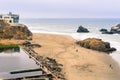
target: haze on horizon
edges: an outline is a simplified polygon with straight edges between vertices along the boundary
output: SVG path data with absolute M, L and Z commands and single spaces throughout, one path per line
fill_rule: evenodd
M 19 14 L 21 18 L 120 18 L 120 4 L 119 6 L 120 0 L 1 0 L 0 3 L 1 3 L 0 6 L 0 14 L 11 12 Z

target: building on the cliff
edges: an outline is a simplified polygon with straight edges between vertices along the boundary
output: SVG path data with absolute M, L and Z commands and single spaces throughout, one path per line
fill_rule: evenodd
M 4 20 L 6 22 L 10 24 L 19 23 L 19 15 L 17 14 L 12 14 L 10 11 L 9 14 L 0 14 L 0 20 Z

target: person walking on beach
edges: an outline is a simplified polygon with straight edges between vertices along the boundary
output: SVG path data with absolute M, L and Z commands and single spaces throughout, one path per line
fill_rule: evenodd
M 110 63 L 109 67 L 112 69 L 113 69 L 112 65 Z
M 78 49 L 76 49 L 76 52 L 78 52 Z

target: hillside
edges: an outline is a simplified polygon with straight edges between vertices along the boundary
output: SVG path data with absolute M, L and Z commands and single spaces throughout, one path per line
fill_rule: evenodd
M 2 20 L 0 20 L 0 38 L 3 39 L 30 39 L 32 35 L 31 31 L 28 29 L 26 25 L 22 24 L 20 24 L 10 25 Z

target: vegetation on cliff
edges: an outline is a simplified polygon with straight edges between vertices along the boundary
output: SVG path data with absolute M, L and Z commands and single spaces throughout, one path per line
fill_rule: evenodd
M 32 35 L 31 31 L 28 29 L 26 25 L 20 24 L 10 25 L 5 22 L 1 20 L 0 21 L 0 38 L 3 39 L 13 39 L 11 38 L 16 39 L 27 39 L 31 37 Z

